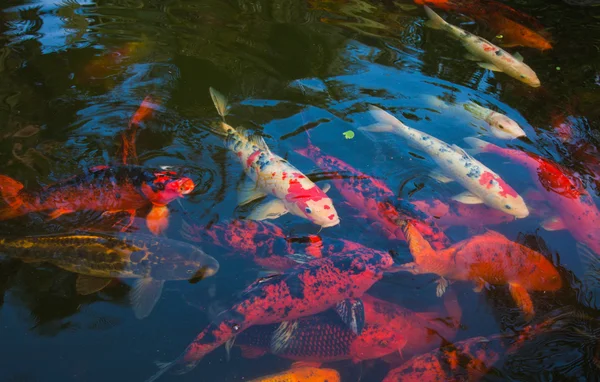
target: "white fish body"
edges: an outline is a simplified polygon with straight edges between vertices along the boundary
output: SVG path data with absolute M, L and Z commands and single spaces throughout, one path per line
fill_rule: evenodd
M 222 121 L 221 126 L 226 137 L 226 145 L 229 150 L 235 153 L 250 181 L 240 192 L 239 198 L 240 204 L 245 204 L 264 196 L 272 194 L 276 199 L 261 205 L 247 217 L 256 220 L 273 219 L 289 212 L 323 227 L 330 227 L 339 224 L 340 220 L 331 200 L 326 193 L 299 170 L 284 159 L 270 151 L 263 138 L 258 136 L 249 135 L 240 129 L 236 129 Z M 227 104 L 223 95 L 211 88 L 210 92 L 219 114 L 223 117 L 227 114 Z
M 529 215 L 528 208 L 520 195 L 494 172 L 472 157 L 459 147 L 455 145 L 450 145 L 432 136 L 409 127 L 387 112 L 374 106 L 370 106 L 371 115 L 376 119 L 377 123 L 360 129 L 364 131 L 377 132 L 390 132 L 401 136 L 408 140 L 411 145 L 429 154 L 444 173 L 467 189 L 469 191 L 453 197 L 456 200 L 468 204 L 484 203 L 489 206 L 519 218 L 523 218 Z
M 444 30 L 459 40 L 470 53 L 469 58 L 474 60 L 485 61 L 484 63 L 479 63 L 480 66 L 487 69 L 497 71 L 501 71 L 516 79 L 533 87 L 538 87 L 542 84 L 534 71 L 529 66 L 522 62 L 522 57 L 517 54 L 514 56 L 481 37 L 472 34 L 458 27 L 448 23 L 426 5 L 425 10 L 430 20 L 426 25 L 432 28 Z
M 519 124 L 507 116 L 503 114 L 481 106 L 473 102 L 468 102 L 462 105 L 471 115 L 488 123 L 489 125 L 489 130 L 491 134 L 500 139 L 510 139 L 527 136 L 525 132 L 519 125 Z

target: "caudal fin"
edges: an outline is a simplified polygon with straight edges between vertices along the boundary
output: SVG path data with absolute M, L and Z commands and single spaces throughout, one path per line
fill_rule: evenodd
M 463 140 L 472 148 L 464 150 L 469 154 L 472 155 L 475 155 L 486 152 L 486 147 L 491 144 L 490 143 L 474 137 L 467 137 Z
M 436 13 L 430 8 L 428 6 L 424 6 L 425 11 L 430 20 L 425 23 L 426 26 L 431 28 L 434 29 L 443 29 L 443 27 L 447 24 L 445 20 Z
M 211 87 L 210 86 L 209 91 L 212 99 L 216 109 L 219 115 L 224 119 L 225 117 L 228 113 L 228 103 L 226 97 L 215 89 Z
M 21 198 L 19 197 L 19 193 L 23 188 L 23 184 L 7 176 L 0 175 L 0 194 L 3 200 L 6 205 L 0 205 L 0 220 L 10 219 L 22 215 L 16 210 L 21 206 L 22 202 Z

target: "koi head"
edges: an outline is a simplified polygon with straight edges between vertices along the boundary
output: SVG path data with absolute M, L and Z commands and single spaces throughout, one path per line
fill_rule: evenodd
M 543 258 L 545 261 L 538 262 L 535 267 L 535 271 L 527 275 L 529 286 L 531 290 L 542 291 L 558 291 L 562 286 L 562 280 L 557 270 L 550 262 Z
M 324 228 L 334 226 L 340 224 L 340 219 L 334 207 L 331 199 L 326 195 L 324 191 L 301 174 L 294 174 L 294 178 L 290 179 L 289 184 L 288 193 L 285 198 L 287 206 L 293 214 L 304 218 Z
M 522 137 L 526 136 L 525 132 L 515 121 L 508 117 L 502 114 L 494 113 L 489 119 L 489 124 L 495 128 L 491 130 L 492 134 L 498 138 L 502 139 L 506 139 Z
M 374 324 L 376 325 L 370 325 L 364 329 L 360 336 L 355 340 L 352 346 L 352 353 L 355 359 L 376 359 L 400 350 L 403 348 L 407 341 L 395 328 L 391 328 L 387 325 Z
M 172 171 L 160 171 L 152 173 L 154 174 L 149 181 L 142 185 L 141 189 L 143 193 L 153 204 L 163 206 L 178 198 L 182 197 L 192 192 L 195 186 L 194 182 L 189 178 L 183 177 Z
M 523 64 L 513 68 L 514 73 L 513 74 L 515 78 L 524 83 L 532 87 L 536 88 L 541 86 L 541 83 L 537 75 L 532 69 L 527 66 Z

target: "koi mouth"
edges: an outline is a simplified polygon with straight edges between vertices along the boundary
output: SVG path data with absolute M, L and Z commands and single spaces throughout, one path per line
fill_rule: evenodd
M 340 224 L 340 220 L 339 217 L 336 217 L 335 219 L 330 222 L 321 225 L 322 228 L 326 228 L 338 225 Z
M 186 195 L 192 192 L 195 187 L 195 186 L 194 182 L 190 179 L 186 179 L 186 180 L 182 182 L 180 187 L 179 190 L 182 195 Z

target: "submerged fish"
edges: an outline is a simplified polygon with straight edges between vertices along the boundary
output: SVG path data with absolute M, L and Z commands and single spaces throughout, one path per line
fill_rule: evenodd
M 476 381 L 482 378 L 500 357 L 504 350 L 501 342 L 496 338 L 488 339 L 484 337 L 477 337 L 455 343 L 416 357 L 408 361 L 399 367 L 389 371 L 382 382 L 434 382 L 457 381 Z
M 556 291 L 562 287 L 562 281 L 558 272 L 552 263 L 541 254 L 520 244 L 511 241 L 499 233 L 492 231 L 466 239 L 444 250 L 435 251 L 416 229 L 410 223 L 405 221 L 403 227 L 414 262 L 398 267 L 414 274 L 434 273 L 440 276 L 437 292 L 438 296 L 443 294 L 448 284 L 445 278 L 453 280 L 472 281 L 476 283 L 475 292 L 481 292 L 488 284 L 495 285 L 501 285 L 508 284 L 510 292 L 517 305 L 523 310 L 529 319 L 535 314 L 529 291 Z
M 130 278 L 137 279 L 131 292 L 130 296 L 135 315 L 140 319 L 148 316 L 160 297 L 164 282 L 168 280 L 197 280 L 214 275 L 219 270 L 219 262 L 196 247 L 183 242 L 139 234 L 115 234 L 83 233 L 81 234 L 65 234 L 41 236 L 29 236 L 17 238 L 0 238 L 0 253 L 27 263 L 48 263 L 68 271 L 79 274 L 76 284 L 77 293 L 85 295 L 100 291 L 110 283 L 113 278 Z
M 291 238 L 286 235 L 281 228 L 267 222 L 247 220 L 235 220 L 203 226 L 184 223 L 182 236 L 187 240 L 215 246 L 226 250 L 226 254 L 247 259 L 252 261 L 264 268 L 272 270 L 283 271 L 299 264 L 297 253 L 307 254 L 302 259 L 318 258 L 322 257 L 321 252 L 322 242 L 318 236 L 310 234 L 298 248 L 292 244 L 300 239 Z
M 128 129 L 121 134 L 122 144 L 122 155 L 123 163 L 127 164 L 129 160 L 137 162 L 136 138 L 137 132 L 141 123 L 150 117 L 153 111 L 157 106 L 156 102 L 152 96 L 148 95 L 144 99 L 142 103 L 130 120 L 128 125 Z
M 501 71 L 516 79 L 533 87 L 539 87 L 541 84 L 535 72 L 522 61 L 522 57 L 516 53 L 514 56 L 484 39 L 448 23 L 427 6 L 424 6 L 425 10 L 430 20 L 426 25 L 434 29 L 442 29 L 461 41 L 464 47 L 468 50 L 469 54 L 467 58 L 477 61 L 485 61 L 477 63 L 483 68 L 495 71 Z
M 518 218 L 524 218 L 530 214 L 523 198 L 498 175 L 455 145 L 450 145 L 430 135 L 421 132 L 405 125 L 391 114 L 375 106 L 370 106 L 371 115 L 376 119 L 377 124 L 359 128 L 364 131 L 377 132 L 389 132 L 403 137 L 408 140 L 411 145 L 426 152 L 438 164 L 445 175 L 456 181 L 469 191 L 458 195 L 452 199 L 468 204 L 477 204 L 482 203 Z
M 478 228 L 510 222 L 515 220 L 514 216 L 489 207 L 483 204 L 473 205 L 469 205 L 454 201 L 446 203 L 436 199 L 430 200 L 412 200 L 411 203 L 420 211 L 435 218 L 438 226 L 443 229 L 455 226 L 463 226 L 471 228 Z M 420 227 L 418 231 L 422 232 Z
M 431 350 L 447 340 L 452 340 L 456 332 L 455 328 L 444 323 L 437 313 L 420 313 L 411 311 L 400 306 L 365 294 L 359 301 L 364 313 L 364 326 L 360 334 L 355 333 L 341 318 L 339 314 L 332 310 L 320 314 L 291 321 L 285 321 L 280 324 L 255 326 L 231 339 L 226 348 L 236 345 L 242 349 L 242 357 L 253 358 L 269 352 L 280 357 L 297 361 L 323 363 L 344 360 L 360 361 L 378 358 L 397 352 L 403 356 L 409 356 Z
M 240 193 L 240 204 L 245 204 L 267 195 L 273 195 L 275 199 L 259 206 L 248 218 L 254 220 L 273 219 L 289 212 L 312 222 L 322 227 L 330 227 L 339 224 L 340 220 L 331 200 L 322 189 L 283 158 L 271 152 L 263 138 L 259 136 L 249 135 L 239 129 L 235 129 L 223 121 L 221 125 L 223 131 L 226 135 L 226 144 L 228 149 L 236 154 L 250 180 L 249 184 Z M 210 94 L 221 117 L 225 117 L 227 113 L 227 102 L 224 96 L 210 87 Z
M 543 35 L 539 31 L 544 28 L 535 18 L 514 9 L 504 4 L 495 1 L 463 0 L 415 0 L 415 4 L 435 6 L 448 11 L 454 11 L 468 15 L 473 18 L 488 25 L 498 36 L 503 41 L 499 44 L 505 47 L 516 46 L 522 46 L 534 48 L 544 51 L 552 48 L 550 41 Z
M 98 166 L 81 175 L 75 176 L 38 190 L 25 190 L 23 184 L 6 176 L 0 175 L 0 193 L 7 205 L 0 208 L 0 221 L 14 218 L 34 212 L 49 212 L 52 220 L 64 214 L 85 210 L 92 210 L 110 213 L 128 210 L 133 218 L 136 210 L 150 205 L 154 207 L 149 215 L 150 219 L 156 211 L 167 211 L 164 207 L 170 202 L 191 192 L 195 186 L 192 180 L 171 171 L 153 170 L 129 165 L 119 166 Z M 162 216 L 159 224 L 163 226 L 166 216 Z M 148 219 L 149 228 L 152 225 Z
M 341 381 L 339 373 L 333 369 L 329 369 L 313 367 L 295 367 L 289 370 L 279 373 L 250 380 L 250 382 L 339 382 Z
M 526 134 L 520 126 L 513 120 L 505 115 L 483 107 L 473 102 L 468 102 L 463 105 L 464 109 L 471 113 L 474 117 L 482 120 L 488 123 L 490 127 L 489 130 L 491 134 L 500 139 L 510 139 L 527 136 Z
M 383 272 L 392 266 L 393 261 L 390 255 L 384 252 L 372 250 L 363 247 L 363 251 L 356 249 L 353 253 L 335 254 L 327 258 L 317 259 L 290 269 L 286 273 L 260 279 L 249 286 L 243 293 L 239 301 L 219 315 L 212 323 L 207 326 L 175 361 L 161 365 L 161 370 L 147 381 L 154 381 L 174 366 L 178 375 L 190 371 L 201 361 L 204 356 L 228 341 L 234 336 L 254 325 L 268 324 L 292 320 L 322 312 L 335 305 L 341 303 L 345 300 L 359 297 L 383 276 Z
M 592 198 L 578 180 L 555 163 L 538 155 L 507 148 L 502 148 L 476 138 L 469 137 L 464 140 L 474 148 L 472 152 L 476 154 L 481 152 L 494 153 L 514 160 L 524 165 L 529 171 L 543 197 L 552 205 L 558 216 L 554 216 L 546 220 L 542 225 L 545 229 L 550 231 L 567 229 L 579 242 L 583 243 L 600 257 L 600 212 Z
M 355 208 L 359 214 L 364 215 L 377 228 L 384 233 L 389 239 L 404 240 L 404 236 L 401 229 L 397 226 L 396 222 L 402 213 L 396 206 L 400 203 L 392 191 L 385 183 L 361 172 L 339 159 L 323 153 L 320 149 L 309 142 L 306 148 L 294 150 L 298 153 L 312 160 L 325 172 L 334 173 L 332 181 L 335 187 L 351 206 Z M 449 242 L 444 234 L 430 225 L 417 223 L 422 233 L 426 235 L 435 247 L 444 248 Z M 404 201 L 401 209 L 405 211 L 409 203 Z

